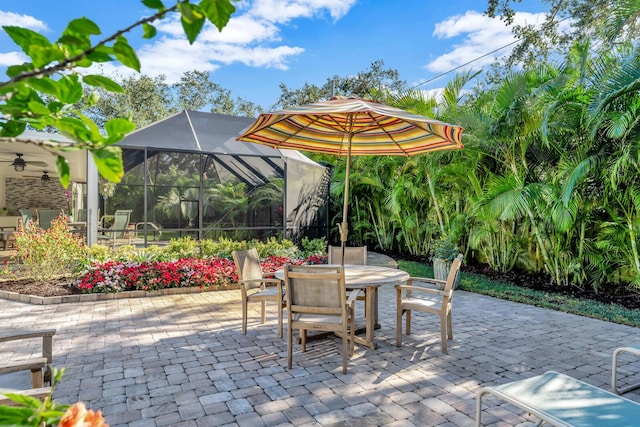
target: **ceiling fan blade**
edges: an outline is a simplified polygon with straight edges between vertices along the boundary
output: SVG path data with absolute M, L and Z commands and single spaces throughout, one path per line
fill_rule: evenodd
M 39 161 L 26 161 L 26 164 L 29 166 L 43 167 L 47 167 L 49 165 L 45 162 Z

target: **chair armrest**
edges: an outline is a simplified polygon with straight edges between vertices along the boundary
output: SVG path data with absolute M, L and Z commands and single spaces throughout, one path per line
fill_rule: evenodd
M 270 283 L 278 285 L 283 283 L 280 279 L 278 279 L 272 278 L 274 279 L 266 278 L 261 278 L 259 279 L 246 279 L 240 280 L 237 282 L 241 284 L 262 283 Z
M 346 302 L 347 304 L 351 304 L 356 301 L 357 298 L 360 291 L 359 289 L 353 289 L 350 293 L 348 297 Z
M 438 284 L 442 285 L 446 285 L 446 280 L 441 280 L 433 278 L 419 277 L 411 277 L 411 281 L 413 281 L 429 283 L 438 285 Z
M 426 293 L 434 295 L 445 296 L 449 295 L 447 292 L 440 290 L 422 287 L 418 286 L 402 285 L 395 285 L 397 292 L 401 292 L 403 290 L 407 290 L 413 292 L 419 292 Z

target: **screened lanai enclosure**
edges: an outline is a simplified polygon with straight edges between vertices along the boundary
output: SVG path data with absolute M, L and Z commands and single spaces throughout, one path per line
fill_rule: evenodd
M 123 150 L 124 177 L 120 183 L 100 183 L 100 214 L 112 215 L 117 210 L 131 210 L 130 228 L 135 228 L 135 235 L 147 244 L 187 236 L 197 239 L 216 239 L 223 237 L 241 240 L 274 236 L 297 240 L 304 236 L 311 238 L 327 236 L 329 170 L 296 151 L 272 149 L 268 147 L 234 140 L 243 130 L 251 125 L 255 119 L 192 111 L 184 111 L 132 133 L 118 144 Z

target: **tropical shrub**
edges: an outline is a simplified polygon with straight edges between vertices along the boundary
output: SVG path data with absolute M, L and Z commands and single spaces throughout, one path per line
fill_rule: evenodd
M 80 237 L 69 231 L 66 218 L 61 216 L 53 220 L 49 229 L 45 230 L 34 226 L 25 228 L 21 227 L 15 234 L 15 247 L 16 253 L 14 258 L 21 261 L 20 267 L 27 276 L 43 281 L 62 276 L 71 274 L 74 268 L 85 256 L 85 248 Z

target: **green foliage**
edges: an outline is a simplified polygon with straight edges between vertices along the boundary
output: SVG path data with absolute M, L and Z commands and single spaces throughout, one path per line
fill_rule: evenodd
M 198 241 L 193 239 L 190 237 L 181 237 L 183 238 L 172 239 L 169 244 L 165 251 L 167 253 L 175 259 L 184 258 L 200 258 L 200 249 Z
M 430 242 L 430 254 L 432 259 L 437 258 L 442 259 L 448 262 L 452 261 L 456 258 L 459 253 L 457 246 L 447 236 L 443 236 L 439 238 Z
M 327 243 L 324 237 L 316 239 L 308 239 L 306 236 L 301 239 L 300 246 L 300 255 L 305 258 L 312 255 L 327 255 Z
M 44 230 L 36 226 L 31 226 L 15 233 L 15 245 L 16 253 L 13 258 L 21 262 L 20 266 L 25 274 L 37 280 L 45 281 L 57 277 L 69 275 L 80 261 L 84 259 L 84 247 L 80 238 L 70 232 L 65 217 L 58 217 L 52 221 L 50 229 Z

